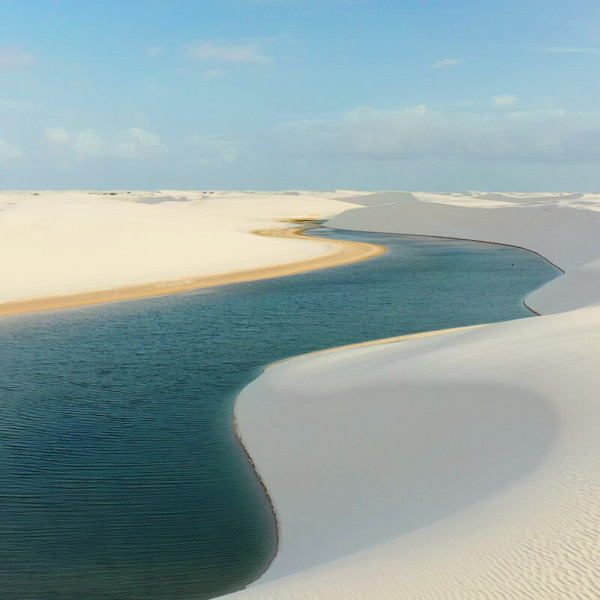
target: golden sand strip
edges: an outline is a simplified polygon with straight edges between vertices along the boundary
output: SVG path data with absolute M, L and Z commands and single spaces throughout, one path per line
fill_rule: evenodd
M 186 291 L 234 283 L 273 278 L 361 261 L 382 254 L 386 251 L 385 247 L 368 243 L 326 239 L 327 244 L 335 246 L 335 251 L 328 255 L 291 263 L 220 274 L 195 277 L 173 281 L 161 281 L 148 284 L 125 286 L 107 290 L 8 302 L 0 305 L 0 316 L 43 311 L 110 302 L 167 295 Z M 251 232 L 258 235 L 283 238 L 300 237 L 308 242 L 323 243 L 320 239 L 303 236 L 303 232 L 312 226 L 308 224 L 297 228 L 279 228 Z
M 365 342 L 347 345 L 323 350 L 312 353 L 312 355 L 324 354 L 328 353 L 365 347 L 376 346 L 399 342 L 442 335 L 455 332 L 478 328 L 484 325 L 473 325 L 471 326 L 467 326 L 443 329 L 416 333 L 373 340 Z
M 273 366 L 283 363 L 301 358 L 322 355 L 341 351 L 374 346 L 378 346 L 417 339 L 437 336 L 460 331 L 465 331 L 478 328 L 485 326 L 485 324 L 450 328 L 416 333 L 373 340 L 315 351 L 306 354 L 298 355 L 287 358 L 271 363 L 264 368 L 263 371 Z

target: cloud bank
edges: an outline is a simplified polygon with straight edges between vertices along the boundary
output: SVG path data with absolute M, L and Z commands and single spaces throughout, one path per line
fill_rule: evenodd
M 433 157 L 485 160 L 530 161 L 583 161 L 600 159 L 600 113 L 566 112 L 561 110 L 500 113 L 447 113 L 430 111 L 424 105 L 400 110 L 389 111 L 366 108 L 351 110 L 339 118 L 288 122 L 272 133 L 273 142 L 279 150 L 297 158 L 322 157 L 351 157 L 378 160 L 416 160 Z
M 185 146 L 188 150 L 190 156 L 194 157 L 197 163 L 206 165 L 220 163 L 232 163 L 237 159 L 240 143 L 221 134 L 210 134 L 206 135 L 198 134 L 190 134 L 185 141 Z
M 139 128 L 132 128 L 120 131 L 106 133 L 97 131 L 91 128 L 77 132 L 69 132 L 59 127 L 47 127 L 43 135 L 54 151 L 66 150 L 70 152 L 76 160 L 84 160 L 102 157 L 108 157 L 126 159 L 144 159 L 154 156 L 161 147 L 160 137 L 156 134 Z

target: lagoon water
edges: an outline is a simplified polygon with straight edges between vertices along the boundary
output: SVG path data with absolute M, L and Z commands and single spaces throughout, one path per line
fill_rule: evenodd
M 389 247 L 386 254 L 370 261 L 283 278 L 226 286 L 166 297 L 3 318 L 0 323 L 0 595 L 3 600 L 169 600 L 210 598 L 242 587 L 262 573 L 275 549 L 276 533 L 270 506 L 233 434 L 231 414 L 236 394 L 270 362 L 315 350 L 401 334 L 531 316 L 521 302 L 525 295 L 559 273 L 537 255 L 517 249 L 478 243 L 318 229 L 312 235 L 375 242 Z

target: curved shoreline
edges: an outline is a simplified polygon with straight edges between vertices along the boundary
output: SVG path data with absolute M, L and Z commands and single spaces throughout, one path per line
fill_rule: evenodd
M 331 348 L 294 356 L 267 364 L 261 369 L 261 373 L 254 381 L 269 369 L 277 365 L 304 357 L 314 356 L 358 348 L 382 345 L 422 338 L 432 337 L 445 334 L 482 327 L 483 325 L 468 326 L 444 329 L 390 337 Z M 245 444 L 241 430 L 238 423 L 236 412 L 238 401 L 246 386 L 244 386 L 235 399 L 232 411 L 233 432 L 267 499 L 275 522 L 275 547 L 272 554 L 264 568 L 257 578 L 248 585 L 256 583 L 265 575 L 278 553 L 280 544 L 280 520 L 275 503 L 265 483 L 257 466 Z
M 326 255 L 294 262 L 227 273 L 193 277 L 182 280 L 165 280 L 144 284 L 125 286 L 111 289 L 57 296 L 11 301 L 0 304 L 0 317 L 19 314 L 77 307 L 81 306 L 167 295 L 223 285 L 285 276 L 362 261 L 382 254 L 386 251 L 385 247 L 372 244 L 329 239 L 325 242 L 337 249 Z M 301 227 L 258 230 L 250 233 L 267 237 L 294 238 L 299 237 L 319 243 L 325 243 L 321 240 L 304 235 L 304 231 L 311 228 L 311 222 L 307 220 Z
M 253 382 L 269 369 L 277 365 L 301 358 L 317 356 L 342 351 L 383 345 L 437 336 L 484 327 L 489 324 L 478 324 L 459 327 L 449 328 L 378 339 L 321 350 L 286 358 L 266 365 L 262 368 L 261 373 Z M 264 481 L 259 470 L 246 445 L 236 415 L 236 408 L 245 388 L 240 391 L 234 402 L 232 419 L 234 434 L 258 480 L 270 505 L 276 527 L 276 543 L 273 553 L 263 571 L 250 585 L 256 584 L 266 574 L 278 553 L 280 545 L 280 519 L 275 502 Z M 565 270 L 548 259 L 537 251 L 521 246 L 478 239 L 447 236 L 414 234 L 410 233 L 395 233 L 395 235 L 458 241 L 467 241 L 519 249 L 533 254 L 541 258 L 564 274 Z M 382 233 L 380 232 L 332 227 L 333 230 L 368 233 Z M 525 308 L 536 316 L 542 315 L 528 305 L 525 297 L 522 302 Z
M 522 250 L 533 254 L 539 257 L 558 270 L 562 275 L 567 274 L 565 270 L 542 254 L 532 249 L 519 245 L 472 238 L 435 235 L 427 234 L 399 233 L 393 233 L 390 235 L 404 235 L 414 237 L 428 238 L 446 240 L 465 241 L 488 244 Z M 525 308 L 537 316 L 541 316 L 542 313 L 540 313 L 527 304 L 527 296 L 538 290 L 534 290 L 523 299 L 523 304 Z M 362 230 L 347 229 L 335 227 L 330 228 L 341 231 L 356 231 L 366 233 L 386 233 L 381 232 Z M 386 343 L 384 339 L 381 343 Z M 376 339 L 373 343 L 377 343 Z M 439 330 L 440 332 L 446 330 Z M 341 349 L 346 347 L 341 347 Z

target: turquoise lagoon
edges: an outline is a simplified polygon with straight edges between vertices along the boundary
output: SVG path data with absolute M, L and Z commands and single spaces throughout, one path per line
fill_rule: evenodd
M 312 235 L 371 242 L 387 246 L 387 254 L 365 262 L 288 277 L 220 287 L 166 297 L 3 318 L 0 322 L 0 593 L 2 600 L 171 600 L 210 598 L 241 588 L 257 577 L 269 563 L 276 545 L 276 529 L 270 506 L 233 433 L 232 410 L 236 394 L 270 362 L 315 350 L 395 335 L 531 316 L 521 301 L 526 294 L 557 275 L 557 270 L 536 255 L 515 248 L 461 241 L 336 231 L 321 228 Z

